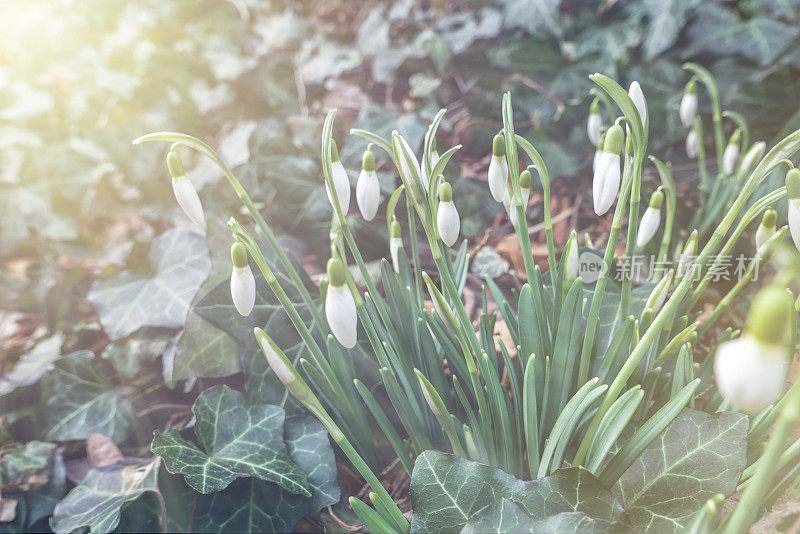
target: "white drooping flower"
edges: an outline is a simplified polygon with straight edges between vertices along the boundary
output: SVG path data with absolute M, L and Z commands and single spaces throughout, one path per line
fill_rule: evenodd
M 565 253 L 566 255 L 564 269 L 564 278 L 568 283 L 578 278 L 580 265 L 579 262 L 579 247 L 577 238 L 577 234 L 574 229 L 570 235 L 569 241 Z
M 679 112 L 680 120 L 684 127 L 691 128 L 698 109 L 698 104 L 696 88 L 696 81 L 693 79 L 687 83 L 680 105 Z
M 426 193 L 429 185 L 427 176 L 421 176 L 419 161 L 407 142 L 400 134 L 395 131 L 392 135 L 394 155 L 399 164 L 399 169 L 404 183 L 415 184 L 415 176 L 418 177 Z
M 791 323 L 794 319 L 793 299 L 788 291 L 775 287 L 767 287 L 757 294 L 749 312 L 746 331 L 741 337 L 723 344 L 718 349 L 714 362 L 714 369 L 717 386 L 721 394 L 737 408 L 751 414 L 757 414 L 774 402 L 784 390 L 792 344 L 790 337 Z
M 437 227 L 441 238 L 446 246 L 451 247 L 457 240 L 460 230 L 460 218 L 457 210 L 452 200 L 452 188 L 448 182 L 443 182 L 439 187 L 439 203 L 437 213 Z
M 655 235 L 659 229 L 661 218 L 661 208 L 663 201 L 663 192 L 657 189 L 651 196 L 649 205 L 643 216 L 638 230 L 636 243 L 638 247 L 644 247 Z
M 254 277 L 248 262 L 248 255 L 246 247 L 241 242 L 235 242 L 231 248 L 231 255 L 233 266 L 230 283 L 230 287 L 233 304 L 238 312 L 243 316 L 249 316 L 255 304 L 256 290 L 256 285 Z
M 532 182 L 532 172 L 535 168 L 532 166 L 528 166 L 520 175 L 520 189 L 522 196 L 523 206 L 526 207 L 529 201 Z
M 788 201 L 788 218 L 789 230 L 796 247 L 800 251 L 800 170 L 794 168 L 787 172 L 786 179 L 786 186 Z
M 170 151 L 167 156 L 167 164 L 172 180 L 173 191 L 177 202 L 192 222 L 200 226 L 204 226 L 204 211 L 197 191 L 191 181 L 186 177 L 182 163 L 178 155 L 174 152 Z
M 723 153 L 723 169 L 726 175 L 731 176 L 734 174 L 736 168 L 736 164 L 739 158 L 740 150 L 740 130 L 737 128 L 731 136 L 727 145 Z
M 350 183 L 345 169 L 339 158 L 338 148 L 334 140 L 331 140 L 332 179 L 339 203 L 343 213 L 346 215 L 349 209 L 350 197 Z M 334 207 L 333 197 L 326 181 L 326 192 L 332 207 Z
M 776 225 L 777 221 L 777 212 L 771 208 L 767 208 L 764 213 L 761 223 L 756 231 L 755 238 L 756 249 L 759 250 L 777 231 Z
M 685 144 L 685 148 L 687 156 L 691 159 L 697 158 L 699 151 L 699 139 L 695 128 L 692 128 L 687 135 Z
M 624 134 L 621 127 L 615 124 L 610 127 L 606 133 L 601 154 L 594 172 L 593 187 L 594 210 L 597 215 L 604 215 L 613 204 L 619 191 L 621 174 L 620 169 L 620 155 L 622 151 Z
M 355 347 L 357 340 L 357 326 L 358 322 L 355 302 L 352 294 L 346 282 L 345 268 L 343 263 L 337 258 L 331 258 L 327 265 L 328 285 L 325 303 L 325 312 L 329 327 L 334 336 L 342 346 L 349 349 Z
M 628 94 L 636 107 L 642 122 L 643 127 L 647 121 L 647 112 L 645 98 L 640 85 L 639 85 L 638 81 L 633 81 L 629 87 Z
M 360 212 L 365 220 L 370 221 L 376 216 L 380 201 L 380 186 L 377 175 L 375 171 L 375 161 L 373 153 L 369 150 L 364 152 L 362 160 L 362 169 L 359 175 L 356 187 L 356 197 Z
M 398 221 L 395 218 L 390 225 L 390 254 L 394 271 L 399 273 L 399 254 L 403 247 L 401 232 L 401 227 Z
M 587 122 L 587 133 L 591 143 L 596 146 L 600 140 L 602 133 L 602 119 L 599 112 L 599 108 L 598 99 L 595 99 L 590 106 L 590 111 Z
M 493 138 L 492 149 L 492 155 L 488 171 L 488 179 L 490 191 L 494 199 L 498 202 L 502 202 L 506 194 L 509 170 L 505 152 L 505 143 L 502 134 L 498 134 Z

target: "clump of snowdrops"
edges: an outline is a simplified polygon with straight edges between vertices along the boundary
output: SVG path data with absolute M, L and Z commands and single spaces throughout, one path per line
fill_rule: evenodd
M 675 525 L 696 532 L 743 532 L 800 472 L 800 448 L 786 445 L 800 417 L 800 385 L 783 392 L 796 338 L 796 304 L 790 289 L 798 263 L 781 243 L 787 229 L 771 206 L 788 200 L 788 229 L 800 246 L 800 174 L 788 159 L 800 148 L 800 130 L 766 151 L 764 143 L 750 144 L 745 118 L 731 112 L 721 113 L 714 79 L 700 66 L 686 65 L 692 75 L 678 111 L 687 131 L 686 152 L 698 159 L 700 184 L 698 214 L 686 228 L 676 228 L 676 190 L 669 165 L 650 155 L 661 182 L 646 197 L 643 176 L 650 127 L 645 95 L 636 81 L 626 90 L 601 73 L 590 77 L 597 84 L 587 124 L 588 139 L 597 146 L 593 167 L 593 206 L 598 216 L 611 212 L 612 222 L 603 251 L 574 232 L 559 250 L 553 236 L 548 167 L 533 144 L 515 133 L 510 92 L 502 98 L 503 129 L 493 138 L 487 181 L 493 198 L 505 206 L 521 246 L 527 283 L 510 295 L 487 278 L 479 318 L 471 319 L 461 298 L 469 263 L 466 241 L 459 242 L 460 217 L 444 170 L 459 146 L 438 152 L 435 137 L 445 109 L 436 114 L 417 153 L 397 131 L 388 140 L 366 131 L 352 130 L 366 145 L 355 189 L 359 214 L 369 222 L 384 205 L 391 261 L 381 261 L 379 281 L 370 274 L 349 226 L 351 183 L 332 136 L 335 110 L 325 118 L 321 146 L 322 171 L 333 212 L 327 273 L 318 297 L 310 294 L 293 264 L 245 190 L 217 154 L 201 140 L 179 133 L 156 133 L 138 139 L 172 141 L 167 160 L 177 201 L 195 224 L 205 224 L 200 199 L 185 174 L 176 150 L 189 146 L 217 162 L 254 220 L 255 233 L 231 218 L 231 296 L 238 312 L 248 316 L 256 301 L 255 267 L 280 301 L 305 344 L 310 359 L 291 360 L 266 331 L 256 328 L 254 333 L 272 370 L 293 396 L 324 424 L 332 438 L 372 489 L 370 505 L 352 496 L 349 502 L 368 530 L 378 532 L 434 531 L 433 524 L 467 532 L 485 509 L 469 518 L 453 494 L 447 507 L 423 513 L 421 496 L 433 502 L 447 482 L 425 478 L 435 470 L 430 459 L 472 469 L 484 463 L 522 481 L 551 480 L 570 471 L 584 477 L 575 488 L 552 491 L 581 493 L 578 502 L 610 496 L 624 474 L 689 406 L 710 414 L 734 409 L 749 414 L 747 467 L 742 464 L 737 486 L 745 492 L 723 524 L 717 526 L 722 495 L 713 495 L 701 506 L 679 511 Z M 390 444 L 400 465 L 411 475 L 412 503 L 420 503 L 411 523 L 374 474 L 391 462 L 376 453 L 380 441 Z M 712 328 L 743 291 L 772 256 L 782 258 L 777 274 L 757 293 L 744 330 Z M 753 252 L 740 277 L 710 312 L 701 315 L 697 302 L 737 243 Z M 526 210 L 533 187 L 542 191 L 548 267 L 543 273 L 532 254 Z M 648 253 L 666 268 L 651 271 L 646 283 L 612 276 L 622 261 L 615 256 L 622 238 L 626 257 Z M 696 94 L 701 85 L 710 91 L 718 171 L 713 179 L 709 173 Z M 286 271 L 312 315 L 313 325 L 306 324 L 274 274 L 276 268 Z M 376 169 L 380 161 L 380 151 L 402 182 L 387 199 L 382 199 Z M 767 175 L 787 165 L 786 185 L 757 199 L 750 198 Z M 572 513 L 629 529 L 637 522 L 618 510 L 603 519 L 577 504 Z M 437 272 L 421 271 L 420 237 L 427 241 Z M 368 351 L 372 368 L 357 368 L 352 361 L 356 350 Z M 517 502 L 527 522 L 553 519 Z M 512 341 L 510 345 L 494 333 L 497 321 L 505 321 Z M 696 363 L 694 351 L 702 336 L 710 350 Z M 725 144 L 723 116 L 737 127 Z M 266 239 L 275 254 L 266 258 L 257 239 Z M 680 496 L 666 494 L 654 509 Z M 358 288 L 353 273 L 359 274 L 367 291 Z M 754 230 L 754 243 L 740 242 Z M 491 299 L 500 313 L 488 313 Z M 377 442 L 370 428 L 381 429 Z

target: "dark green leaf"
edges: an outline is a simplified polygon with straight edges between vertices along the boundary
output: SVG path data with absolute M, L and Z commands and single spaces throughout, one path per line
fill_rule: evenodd
M 310 496 L 306 475 L 291 460 L 283 440 L 284 412 L 280 407 L 258 403 L 247 399 L 242 393 L 221 385 L 207 390 L 198 398 L 193 408 L 196 418 L 195 430 L 199 444 L 205 452 L 196 445 L 184 439 L 177 430 L 155 431 L 152 446 L 153 452 L 161 456 L 170 472 L 183 474 L 190 485 L 202 493 L 210 493 L 222 490 L 238 477 L 255 477 L 276 482 L 289 491 Z
M 504 498 L 473 515 L 461 531 L 462 534 L 480 534 L 489 532 L 501 534 L 544 533 L 576 534 L 613 532 L 620 525 L 614 522 L 598 519 L 593 519 L 581 512 L 564 512 L 542 519 L 536 519 L 512 501 Z
M 642 530 L 662 532 L 680 532 L 683 526 L 707 499 L 718 493 L 728 496 L 734 492 L 746 462 L 748 421 L 745 415 L 735 412 L 724 412 L 714 415 L 686 408 L 658 438 L 654 440 L 620 479 L 614 489 L 619 496 L 633 525 Z
M 194 231 L 181 227 L 166 232 L 155 241 L 150 253 L 151 275 L 123 272 L 106 279 L 96 282 L 89 293 L 88 298 L 97 308 L 101 323 L 111 339 L 118 339 L 126 336 L 145 326 L 154 326 L 178 328 L 183 326 L 193 297 L 208 274 L 211 266 L 204 237 Z
M 540 29 L 545 29 L 558 36 L 562 33 L 558 23 L 561 0 L 504 0 L 504 27 L 513 29 L 520 28 L 533 35 L 537 34 Z

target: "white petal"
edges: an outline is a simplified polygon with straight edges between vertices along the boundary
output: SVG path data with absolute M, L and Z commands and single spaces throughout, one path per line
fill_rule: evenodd
M 788 222 L 791 235 L 797 249 L 800 250 L 800 201 L 790 199 L 788 203 Z
M 776 227 L 767 228 L 762 225 L 764 224 L 759 224 L 756 232 L 755 237 L 756 248 L 759 249 L 774 235 L 777 230 Z
M 751 414 L 758 413 L 775 401 L 784 390 L 788 366 L 786 350 L 779 346 L 766 345 L 747 335 L 725 343 L 719 347 L 713 363 L 717 386 L 721 394 L 740 410 Z
M 697 113 L 698 103 L 696 93 L 684 93 L 680 105 L 679 112 L 680 120 L 684 127 L 688 128 L 692 127 L 696 113 Z
M 571 240 L 573 241 L 566 259 L 565 272 L 565 278 L 568 280 L 574 280 L 578 277 L 579 271 L 579 254 L 577 238 Z
M 435 167 L 435 166 L 438 162 L 440 158 L 438 151 L 434 150 L 431 154 L 431 168 Z
M 660 210 L 648 206 L 642 218 L 637 235 L 637 247 L 643 247 L 651 240 L 658 230 L 660 223 Z
M 362 169 L 357 182 L 356 191 L 356 197 L 359 208 L 363 218 L 368 221 L 372 220 L 376 215 L 380 202 L 380 186 L 375 171 L 366 171 Z
M 172 179 L 172 184 L 175 197 L 178 203 L 190 219 L 196 224 L 200 226 L 204 225 L 204 214 L 202 205 L 197 192 L 190 180 L 185 176 L 179 176 Z
M 691 130 L 687 135 L 686 142 L 686 153 L 689 158 L 693 159 L 697 157 L 699 152 L 699 144 L 697 135 L 695 131 Z
M 597 215 L 602 215 L 606 213 L 613 204 L 616 198 L 620 185 L 620 156 L 612 153 L 603 152 L 594 175 L 593 186 L 594 208 Z
M 733 145 L 730 144 L 726 146 L 723 155 L 723 169 L 726 174 L 730 176 L 733 175 L 739 155 L 739 149 L 738 145 Z
M 508 165 L 505 157 L 500 157 L 492 155 L 488 171 L 488 178 L 490 191 L 494 199 L 498 202 L 502 202 L 506 193 L 508 178 Z
M 644 94 L 643 93 L 638 81 L 633 81 L 630 86 L 628 93 L 639 113 L 643 127 L 647 120 L 647 114 Z
M 413 183 L 414 175 L 404 155 L 401 151 L 398 151 L 398 157 L 400 164 L 400 171 L 406 181 L 407 180 Z M 423 179 L 420 172 L 420 165 L 414 153 L 406 141 L 402 136 L 398 135 L 398 137 L 403 146 L 408 153 L 418 176 Z M 426 190 L 427 192 L 427 184 L 425 184 Z
M 230 283 L 232 300 L 237 311 L 243 316 L 249 316 L 255 304 L 256 289 L 255 280 L 249 265 L 242 268 L 234 268 L 231 277 Z
M 602 131 L 601 116 L 596 113 L 590 113 L 588 118 L 587 125 L 587 133 L 591 143 L 596 146 L 600 139 L 602 135 Z
M 329 326 L 333 334 L 342 346 L 346 348 L 352 348 L 356 345 L 357 337 L 357 315 L 355 303 L 352 295 L 346 284 L 339 287 L 328 286 L 325 307 L 325 311 Z
M 350 199 L 350 183 L 343 165 L 340 161 L 332 163 L 332 177 L 333 181 L 341 208 L 344 214 L 348 214 Z M 333 207 L 333 200 L 326 180 L 326 191 L 329 201 Z
M 600 160 L 603 153 L 603 151 L 601 150 L 596 150 L 593 158 L 592 167 L 592 171 L 595 172 L 598 164 Z
M 460 229 L 460 219 L 456 208 L 453 202 L 440 202 L 437 214 L 437 225 L 440 236 L 445 244 L 450 247 L 455 243 L 459 235 Z
M 390 240 L 390 253 L 393 267 L 396 272 L 399 272 L 399 253 L 403 246 L 402 238 L 398 237 L 391 237 Z
M 270 343 L 266 342 L 261 344 L 263 350 L 269 365 L 283 384 L 287 386 L 296 380 L 296 376 L 278 355 L 272 347 Z

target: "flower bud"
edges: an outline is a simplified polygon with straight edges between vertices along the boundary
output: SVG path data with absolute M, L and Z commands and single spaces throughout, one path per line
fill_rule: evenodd
M 437 227 L 441 238 L 447 247 L 451 247 L 457 240 L 460 230 L 460 220 L 458 212 L 452 200 L 452 190 L 449 182 L 442 182 L 439 188 L 439 204 L 437 212 Z
M 331 331 L 341 345 L 346 348 L 353 348 L 357 341 L 357 313 L 354 300 L 346 281 L 345 265 L 337 258 L 331 258 L 327 265 L 328 285 L 325 303 L 325 312 Z
M 763 156 L 766 150 L 766 143 L 762 141 L 753 144 L 749 150 L 745 154 L 742 159 L 739 171 L 744 176 L 748 175 L 756 166 Z
M 168 169 L 172 177 L 172 186 L 175 197 L 179 205 L 190 219 L 199 226 L 204 226 L 204 214 L 202 204 L 195 188 L 191 181 L 186 177 L 182 163 L 178 155 L 174 152 L 170 151 L 167 156 L 167 163 Z
M 599 104 L 597 98 L 592 101 L 590 107 L 590 111 L 587 122 L 587 133 L 591 143 L 596 146 L 599 141 L 602 134 L 602 119 L 599 112 Z
M 686 139 L 685 146 L 686 153 L 688 158 L 693 159 L 697 158 L 699 151 L 699 139 L 695 128 L 692 128 L 687 135 Z
M 651 196 L 649 205 L 642 218 L 637 235 L 637 247 L 644 247 L 655 235 L 659 229 L 661 217 L 661 208 L 663 201 L 663 192 L 659 189 L 654 192 Z
M 332 179 L 334 186 L 342 212 L 346 215 L 349 209 L 350 197 L 350 183 L 345 169 L 339 158 L 338 148 L 335 141 L 331 139 Z M 326 181 L 326 192 L 331 206 L 335 208 L 331 192 Z
M 498 202 L 502 202 L 506 192 L 509 172 L 508 165 L 505 153 L 505 142 L 502 134 L 498 134 L 493 138 L 492 149 L 492 155 L 488 171 L 488 179 L 490 191 L 494 199 Z
M 279 379 L 295 398 L 305 404 L 314 403 L 314 396 L 310 389 L 303 379 L 283 352 L 261 328 L 254 328 L 255 336 L 264 354 L 268 364 Z
M 665 302 L 671 285 L 674 274 L 674 270 L 670 269 L 653 290 L 649 296 L 644 306 L 644 310 L 651 309 L 655 314 L 659 311 Z
M 636 107 L 640 117 L 643 126 L 643 128 L 647 121 L 647 112 L 645 98 L 638 81 L 633 81 L 629 87 L 628 94 Z
M 693 78 L 687 84 L 685 88 L 684 94 L 681 100 L 679 112 L 680 120 L 684 127 L 691 128 L 698 108 L 698 104 L 696 88 L 696 82 Z
M 564 260 L 565 261 L 564 270 L 564 277 L 568 284 L 578 278 L 579 270 L 579 248 L 576 231 L 572 230 L 567 247 L 565 251 L 566 256 Z
M 401 227 L 399 223 L 396 219 L 393 219 L 390 225 L 390 255 L 395 272 L 399 272 L 399 253 L 403 246 L 401 234 Z
M 760 412 L 776 400 L 784 389 L 791 348 L 794 341 L 790 339 L 791 323 L 794 319 L 794 309 L 792 296 L 788 291 L 775 287 L 767 287 L 757 294 L 749 312 L 746 331 L 740 338 L 726 342 L 720 346 L 715 357 L 714 366 L 717 386 L 724 397 L 740 410 L 753 414 Z
M 740 140 L 741 134 L 738 128 L 731 136 L 723 154 L 723 170 L 727 176 L 731 176 L 734 174 L 739 156 L 740 152 Z
M 788 199 L 788 220 L 790 233 L 797 249 L 800 250 L 800 170 L 793 168 L 786 173 L 786 187 Z
M 255 304 L 256 288 L 255 280 L 248 262 L 248 255 L 246 247 L 241 242 L 235 242 L 231 248 L 231 253 L 233 268 L 231 276 L 230 285 L 231 294 L 233 303 L 237 311 L 243 316 L 249 316 Z
M 756 232 L 755 236 L 756 250 L 760 249 L 776 232 L 777 212 L 771 208 L 767 208 L 764 213 L 762 220 Z
M 523 206 L 527 206 L 530 197 L 530 193 L 532 182 L 532 173 L 535 168 L 534 166 L 528 166 L 520 175 L 520 186 L 522 197 L 523 202 Z
M 620 155 L 623 147 L 624 135 L 620 125 L 614 124 L 607 130 L 601 154 L 594 172 L 593 189 L 594 209 L 597 215 L 602 215 L 606 213 L 614 202 L 619 191 L 621 174 L 620 169 Z
M 404 183 L 413 184 L 418 184 L 416 177 L 418 177 L 427 193 L 428 185 L 427 177 L 421 175 L 419 162 L 405 139 L 398 133 L 394 130 L 392 137 L 394 156 L 399 165 L 399 170 L 402 176 Z
M 356 197 L 360 212 L 365 220 L 370 221 L 376 216 L 380 201 L 380 187 L 375 169 L 375 161 L 373 153 L 368 149 L 364 154 L 362 160 L 362 169 L 359 175 L 356 187 Z

